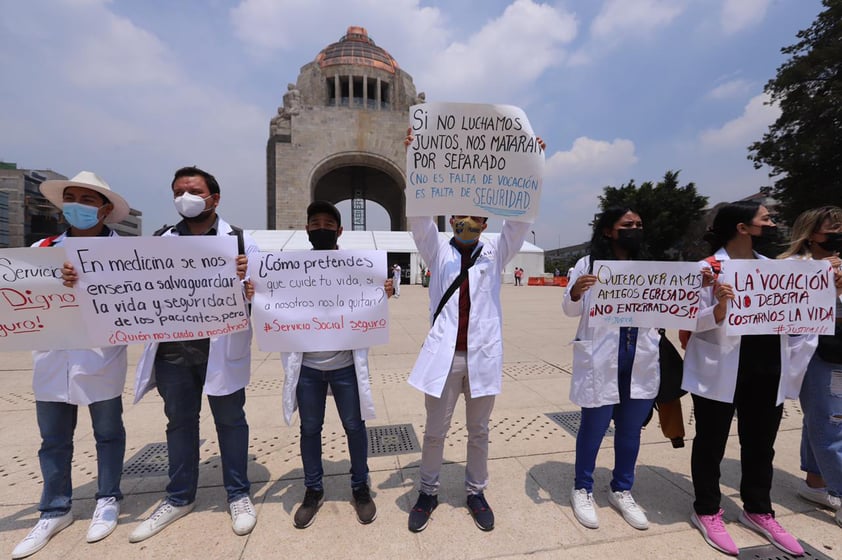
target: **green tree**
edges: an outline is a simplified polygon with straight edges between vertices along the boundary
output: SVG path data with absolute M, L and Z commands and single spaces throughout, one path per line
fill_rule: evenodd
M 766 84 L 765 91 L 770 97 L 770 102 L 779 104 L 781 114 L 759 141 L 749 146 L 750 156 L 756 168 L 766 165 L 770 167 L 770 177 L 774 179 L 773 195 L 779 202 L 779 216 L 790 225 L 803 210 L 829 204 L 842 206 L 842 106 L 842 0 L 823 0 L 824 9 L 809 29 L 798 32 L 798 42 L 781 50 L 792 57 L 778 68 L 777 75 Z
M 698 194 L 694 183 L 690 182 L 683 186 L 679 186 L 678 178 L 680 171 L 667 171 L 662 180 L 655 184 L 650 181 L 644 182 L 638 188 L 633 180 L 619 187 L 605 186 L 599 199 L 601 210 L 613 206 L 627 206 L 639 212 L 643 221 L 646 234 L 646 244 L 653 259 L 684 259 L 688 248 L 694 245 L 696 240 L 685 238 L 690 225 L 700 219 L 708 198 Z

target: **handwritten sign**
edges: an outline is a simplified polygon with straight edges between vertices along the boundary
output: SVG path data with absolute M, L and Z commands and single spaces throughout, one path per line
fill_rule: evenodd
M 410 126 L 414 140 L 407 150 L 407 171 L 406 208 L 408 216 L 456 215 L 498 216 L 517 221 L 533 221 L 537 216 L 543 176 L 544 155 L 523 110 L 512 106 L 452 103 L 431 103 L 412 106 L 410 110 Z
M 732 285 L 736 298 L 729 303 L 726 319 L 726 333 L 731 336 L 757 334 L 833 334 L 835 326 L 835 306 L 836 296 L 831 267 L 827 261 L 801 260 L 723 260 L 719 282 Z
M 699 292 L 702 276 L 697 263 L 650 261 L 595 261 L 593 270 L 598 282 L 590 288 L 592 294 L 590 298 L 589 321 L 591 326 L 642 327 L 671 328 L 695 330 L 699 306 Z
M 249 272 L 255 287 L 253 309 L 257 344 L 262 351 L 325 351 L 364 348 L 388 342 L 388 304 L 384 286 L 387 270 L 386 252 L 381 251 L 303 251 L 253 254 L 249 260 Z
M 88 348 L 95 347 L 83 326 L 83 319 L 74 289 L 64 287 L 61 278 L 61 270 L 65 257 L 65 251 L 59 247 L 0 249 L 0 351 L 45 350 Z
M 65 244 L 68 259 L 74 266 L 79 276 L 77 292 L 86 326 L 98 345 L 142 343 L 197 339 L 223 335 L 248 329 L 249 323 L 241 284 L 236 275 L 237 239 L 232 236 L 181 236 L 173 237 L 68 238 Z

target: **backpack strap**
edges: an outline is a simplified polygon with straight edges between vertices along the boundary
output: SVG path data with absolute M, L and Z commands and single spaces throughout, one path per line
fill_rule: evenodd
M 238 244 L 238 255 L 244 255 L 245 251 L 244 236 L 243 229 L 236 226 L 231 225 L 231 230 L 228 235 L 236 235 Z
M 51 247 L 55 245 L 57 240 L 62 234 L 51 236 L 44 239 L 39 243 L 38 247 Z
M 153 236 L 161 236 L 169 230 L 173 228 L 173 226 L 168 225 L 164 225 L 164 226 L 157 230 L 153 233 Z
M 715 255 L 711 255 L 704 260 L 709 264 L 714 275 L 714 280 L 720 274 L 721 270 L 721 261 L 716 259 Z
M 443 295 L 434 314 L 433 322 L 434 324 L 446 303 L 467 277 L 469 269 L 473 266 L 482 250 L 478 248 L 471 257 L 468 266 L 463 270 L 460 273 L 454 280 Z

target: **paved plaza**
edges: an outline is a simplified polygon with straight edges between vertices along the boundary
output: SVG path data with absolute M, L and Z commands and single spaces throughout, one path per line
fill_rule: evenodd
M 166 477 L 165 419 L 161 400 L 154 391 L 136 406 L 130 386 L 123 394 L 128 441 L 122 490 L 126 494 L 117 530 L 103 542 L 86 544 L 85 535 L 94 506 L 96 468 L 94 442 L 86 409 L 80 408 L 73 473 L 75 522 L 32 558 L 93 559 L 103 558 L 184 559 L 356 558 L 445 559 L 506 558 L 566 559 L 637 558 L 692 559 L 725 558 L 707 545 L 689 521 L 693 501 L 689 469 L 693 423 L 689 396 L 684 399 L 688 446 L 675 450 L 661 434 L 656 419 L 644 430 L 634 495 L 650 519 L 650 530 L 639 531 L 629 526 L 608 503 L 607 488 L 613 463 L 612 436 L 606 437 L 597 463 L 595 495 L 601 527 L 589 531 L 575 521 L 569 502 L 573 471 L 577 409 L 568 399 L 572 353 L 570 345 L 577 323 L 561 312 L 562 288 L 503 286 L 505 356 L 503 392 L 497 399 L 490 430 L 490 486 L 485 493 L 496 514 L 496 529 L 486 534 L 476 528 L 466 508 L 463 484 L 466 436 L 463 405 L 460 400 L 446 447 L 439 506 L 426 530 L 415 535 L 407 530 L 407 515 L 415 499 L 424 423 L 423 395 L 405 382 L 427 330 L 427 289 L 403 285 L 400 298 L 390 301 L 390 344 L 371 349 L 372 391 L 378 416 L 367 424 L 376 437 L 372 445 L 383 454 L 370 457 L 372 492 L 379 510 L 375 523 L 359 525 L 351 501 L 346 440 L 334 407 L 330 404 L 323 434 L 326 500 L 313 525 L 301 531 L 293 527 L 292 516 L 304 493 L 297 424 L 285 426 L 281 406 L 282 371 L 278 354 L 253 351 L 253 378 L 247 390 L 246 411 L 251 430 L 249 473 L 259 522 L 252 534 L 240 538 L 233 533 L 222 484 L 216 436 L 206 402 L 203 409 L 200 484 L 196 510 L 148 541 L 130 545 L 127 537 L 163 497 Z M 3 354 L 0 407 L 0 555 L 8 556 L 37 520 L 41 483 L 37 457 L 39 441 L 31 382 L 31 359 L 28 352 Z M 787 401 L 776 448 L 773 500 L 781 524 L 826 558 L 842 558 L 842 532 L 830 513 L 804 502 L 794 493 L 799 480 L 800 409 L 797 402 Z M 723 506 L 730 533 L 739 547 L 759 547 L 768 543 L 739 524 L 739 449 L 734 428 L 722 469 Z M 130 385 L 141 346 L 129 347 Z M 790 558 L 766 549 L 751 558 Z

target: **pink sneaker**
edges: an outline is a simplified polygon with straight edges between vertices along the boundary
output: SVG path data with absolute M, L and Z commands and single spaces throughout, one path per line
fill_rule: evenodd
M 777 522 L 772 514 L 768 513 L 760 514 L 747 512 L 743 510 L 740 516 L 740 521 L 745 525 L 766 537 L 773 545 L 786 552 L 794 555 L 799 556 L 804 554 L 804 550 L 798 542 L 796 538 L 791 535 Z
M 726 529 L 722 520 L 723 510 L 719 509 L 718 513 L 711 515 L 700 515 L 694 512 L 691 516 L 692 523 L 699 529 L 707 543 L 716 549 L 726 554 L 737 556 L 739 553 L 739 549 L 731 538 Z

